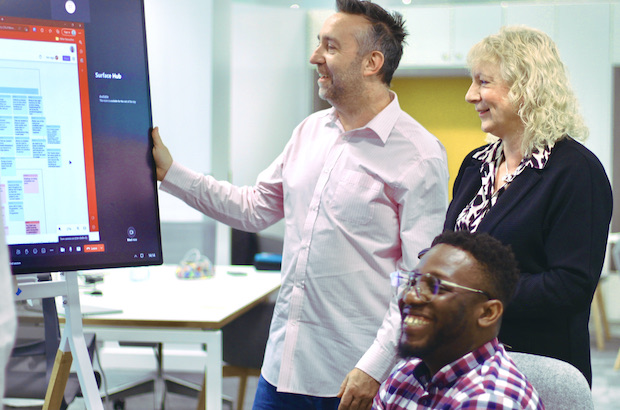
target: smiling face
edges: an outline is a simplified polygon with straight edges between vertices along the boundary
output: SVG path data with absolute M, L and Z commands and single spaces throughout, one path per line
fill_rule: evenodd
M 523 123 L 517 112 L 517 108 L 508 100 L 509 84 L 502 78 L 499 65 L 492 63 L 481 63 L 472 69 L 472 83 L 466 94 L 465 98 L 467 102 L 474 104 L 481 120 L 481 127 L 484 132 L 490 133 L 502 139 L 508 138 L 521 139 L 523 134 L 524 128 Z
M 326 20 L 319 35 L 319 44 L 310 58 L 310 62 L 316 65 L 319 76 L 318 84 L 319 88 L 319 97 L 330 102 L 334 106 L 344 104 L 355 99 L 362 90 L 362 65 L 363 57 L 358 54 L 359 46 L 355 35 L 362 30 L 367 30 L 371 24 L 362 16 L 343 13 L 336 13 Z
M 433 373 L 487 341 L 480 331 L 477 324 L 481 309 L 487 299 L 484 295 L 456 289 L 440 289 L 438 294 L 427 304 L 416 297 L 414 289 L 405 293 L 399 302 L 402 320 L 402 330 L 399 345 L 399 352 L 402 357 L 420 357 Z M 478 289 L 482 289 L 478 264 L 470 254 L 451 245 L 439 244 L 427 252 L 416 267 L 421 273 L 429 273 L 437 278 Z

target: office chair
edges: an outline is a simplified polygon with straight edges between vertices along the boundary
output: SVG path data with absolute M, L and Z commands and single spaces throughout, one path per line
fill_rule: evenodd
M 43 338 L 35 339 L 18 339 L 14 347 L 6 370 L 5 397 L 19 399 L 37 399 L 44 400 L 59 347 L 61 336 L 55 298 L 42 298 L 43 328 Z M 77 374 L 71 373 L 67 382 L 60 409 L 64 410 L 77 396 L 81 396 L 81 391 Z M 84 334 L 88 352 L 92 363 L 96 345 L 96 339 L 95 334 Z M 39 281 L 51 280 L 51 274 L 39 275 Z M 94 372 L 98 387 L 100 384 L 100 373 Z
M 556 359 L 527 353 L 507 352 L 516 365 L 525 375 L 536 390 L 547 410 L 563 410 L 567 409 L 582 410 L 593 410 L 594 408 L 590 386 L 581 372 L 569 363 Z
M 259 377 L 269 333 L 270 324 L 276 302 L 268 301 L 256 307 L 222 329 L 223 337 L 223 359 L 225 364 L 223 371 L 224 377 L 239 377 L 240 381 L 237 402 L 237 410 L 243 410 L 243 406 L 247 381 L 249 376 Z
M 142 347 L 149 347 L 153 349 L 157 364 L 155 374 L 151 374 L 141 379 L 124 383 L 109 389 L 106 392 L 105 399 L 112 402 L 114 410 L 121 410 L 125 409 L 125 402 L 127 398 L 146 393 L 156 393 L 156 381 L 162 377 L 163 359 L 163 343 L 135 342 L 126 342 L 120 341 L 119 346 Z M 164 408 L 162 403 L 162 409 Z

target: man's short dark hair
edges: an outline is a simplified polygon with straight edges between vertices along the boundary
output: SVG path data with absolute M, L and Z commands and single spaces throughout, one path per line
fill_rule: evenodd
M 382 75 L 383 82 L 389 86 L 391 82 L 393 75 L 398 66 L 403 53 L 403 44 L 407 33 L 404 27 L 404 21 L 402 15 L 397 12 L 390 13 L 381 7 L 369 1 L 361 0 L 337 0 L 337 11 L 343 13 L 364 16 L 370 23 L 373 28 L 357 36 L 360 52 L 363 55 L 375 50 L 380 51 L 384 56 L 384 63 L 379 73 Z
M 432 245 L 443 244 L 452 246 L 467 252 L 472 255 L 480 267 L 484 288 L 493 298 L 498 299 L 506 306 L 513 296 L 519 276 L 518 265 L 510 246 L 503 245 L 500 241 L 486 233 L 473 233 L 466 231 L 446 231 L 434 239 Z

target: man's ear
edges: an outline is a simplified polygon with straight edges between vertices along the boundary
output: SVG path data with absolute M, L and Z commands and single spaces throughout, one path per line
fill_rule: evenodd
M 478 323 L 480 327 L 486 328 L 494 326 L 500 322 L 503 312 L 503 305 L 501 301 L 496 299 L 490 299 L 482 304 L 480 307 L 480 313 L 478 317 Z
M 363 69 L 363 75 L 368 76 L 377 75 L 383 66 L 384 64 L 384 55 L 379 51 L 375 50 L 368 54 L 364 60 L 365 62 Z

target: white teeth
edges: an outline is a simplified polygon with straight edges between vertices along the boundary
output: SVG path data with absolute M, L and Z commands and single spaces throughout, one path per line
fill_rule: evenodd
M 404 323 L 409 326 L 417 326 L 424 325 L 429 323 L 429 321 L 421 317 L 413 316 L 408 316 L 404 319 Z

